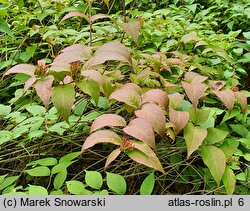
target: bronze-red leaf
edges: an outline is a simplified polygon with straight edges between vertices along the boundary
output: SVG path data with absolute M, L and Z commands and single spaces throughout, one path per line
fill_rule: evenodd
M 171 108 L 169 110 L 169 114 L 170 122 L 175 126 L 174 130 L 175 134 L 178 134 L 185 126 L 188 122 L 189 118 L 189 112 L 181 111 L 177 111 Z
M 141 118 L 136 118 L 130 121 L 130 122 L 123 130 L 125 133 L 137 139 L 142 141 L 150 146 L 150 147 L 155 148 L 155 138 L 153 128 L 151 124 L 145 119 Z
M 164 112 L 159 106 L 155 104 L 148 103 L 143 105 L 141 110 L 139 110 L 135 111 L 135 115 L 138 117 L 146 119 L 149 123 L 150 122 L 155 132 L 162 137 L 165 135 L 165 131 L 166 121 Z
M 96 20 L 105 18 L 109 18 L 109 16 L 105 14 L 99 13 L 98 14 L 91 16 L 89 20 L 90 20 L 91 23 L 94 23 Z
M 212 91 L 218 91 L 224 87 L 225 83 L 224 81 L 217 81 L 209 80 L 208 84 Z
M 122 102 L 132 107 L 137 108 L 141 106 L 141 97 L 136 90 L 132 89 L 130 88 L 132 87 L 127 88 L 125 87 L 126 88 L 121 88 L 113 92 L 109 97 L 109 99 L 114 99 L 120 102 Z
M 101 90 L 104 94 L 106 90 L 106 83 L 104 78 L 102 74 L 99 72 L 95 70 L 83 70 L 81 73 L 81 75 L 85 76 L 87 78 L 95 81 L 100 85 L 101 89 Z
M 86 64 L 86 66 L 91 67 L 100 64 L 102 64 L 107 61 L 112 60 L 120 61 L 125 62 L 129 64 L 133 63 L 132 62 L 129 51 L 128 50 L 122 43 L 116 41 L 112 41 L 105 44 L 98 48 L 94 55 Z
M 115 133 L 115 132 L 108 130 L 100 130 L 93 133 L 89 136 L 86 139 L 82 147 L 82 151 L 83 151 L 97 144 L 102 143 L 111 143 L 116 145 L 120 145 L 121 144 L 121 140 L 120 136 Z
M 67 14 L 61 19 L 60 23 L 63 21 L 72 17 L 81 17 L 85 19 L 90 23 L 90 21 L 88 17 L 83 13 L 79 12 L 71 12 Z
M 33 77 L 32 77 L 30 78 L 26 81 L 26 82 L 24 86 L 23 93 L 24 93 L 36 82 L 37 78 Z
M 229 89 L 225 89 L 227 90 L 217 91 L 212 91 L 225 105 L 228 109 L 229 111 L 233 111 L 232 110 L 234 106 L 235 100 L 235 96 L 233 91 Z
M 182 85 L 188 97 L 192 103 L 194 108 L 196 109 L 198 105 L 198 100 L 204 95 L 206 88 L 205 84 L 199 83 L 193 83 L 189 84 L 191 83 L 182 82 Z
M 238 91 L 239 92 L 234 92 L 234 94 L 236 98 L 239 102 L 241 106 L 243 112 L 245 113 L 247 110 L 247 98 L 243 93 Z
M 131 21 L 127 23 L 122 23 L 121 26 L 124 31 L 127 35 L 131 36 L 135 43 L 138 43 L 139 34 L 141 26 L 141 22 L 138 20 L 134 21 Z
M 28 64 L 19 64 L 17 65 L 16 65 L 8 70 L 4 75 L 7 75 L 15 73 L 21 73 L 29 75 L 32 77 L 34 77 L 35 67 L 34 65 Z
M 208 77 L 200 75 L 200 74 L 193 72 L 187 72 L 185 75 L 185 80 L 189 83 L 201 83 L 205 81 Z
M 121 152 L 120 149 L 116 149 L 112 151 L 109 155 L 106 161 L 104 169 L 106 169 L 110 164 L 112 162 L 119 156 Z
M 77 61 L 82 61 L 82 62 L 86 60 L 90 55 L 92 51 L 93 47 L 86 46 L 81 44 L 77 44 L 70 46 L 63 49 L 61 54 L 58 55 L 54 60 L 52 64 L 53 67 L 53 63 L 68 63 L 66 64 Z
M 169 100 L 168 97 L 167 93 L 159 89 L 152 89 L 146 92 L 142 95 L 142 101 L 143 105 L 145 103 L 154 103 L 158 104 L 161 108 L 165 109 L 168 105 Z
M 43 79 L 36 81 L 35 85 L 35 89 L 37 93 L 37 94 L 42 101 L 46 108 L 48 106 L 49 100 L 52 94 L 52 89 L 53 77 L 50 77 L 46 79 Z
M 110 127 L 117 126 L 126 126 L 126 122 L 124 118 L 116 114 L 103 114 L 96 118 L 92 124 L 91 127 L 90 131 L 91 133 L 103 127 L 108 126 L 112 126 Z

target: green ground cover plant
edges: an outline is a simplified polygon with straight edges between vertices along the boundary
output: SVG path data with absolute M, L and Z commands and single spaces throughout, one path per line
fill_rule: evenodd
M 93 1 L 67 0 L 51 1 L 27 0 L 9 1 L 2 0 L 0 4 L 1 61 L 0 66 L 1 75 L 0 116 L 0 190 L 2 195 L 56 195 L 71 194 L 78 195 L 101 194 L 139 194 L 143 195 L 156 194 L 250 194 L 250 118 L 249 93 L 250 31 L 250 3 L 246 1 L 197 1 L 193 0 L 155 1 L 117 0 Z

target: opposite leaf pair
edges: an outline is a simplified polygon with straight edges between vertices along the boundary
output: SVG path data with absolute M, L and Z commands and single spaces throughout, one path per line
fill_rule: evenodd
M 119 148 L 114 150 L 108 157 L 105 165 L 105 169 L 113 160 L 115 160 L 121 152 L 125 152 L 128 156 L 137 162 L 163 172 L 164 171 L 157 157 L 152 149 L 155 149 L 155 133 L 162 137 L 165 135 L 165 125 L 166 123 L 164 111 L 160 105 L 165 107 L 168 101 L 167 94 L 160 90 L 151 90 L 141 95 L 141 88 L 134 84 L 127 84 L 122 87 L 111 94 L 109 99 L 116 99 L 116 100 L 127 104 L 136 108 L 141 108 L 134 111 L 136 117 L 130 121 L 128 125 L 126 125 L 126 120 L 122 117 L 116 114 L 104 114 L 96 118 L 91 127 L 91 134 L 85 141 L 82 147 L 82 151 L 83 151 L 99 143 L 111 143 L 119 146 Z M 117 133 L 110 130 L 98 130 L 104 127 L 123 127 L 123 134 L 121 138 Z M 129 136 L 141 141 L 138 141 L 128 138 Z M 155 95 L 157 93 L 160 95 Z

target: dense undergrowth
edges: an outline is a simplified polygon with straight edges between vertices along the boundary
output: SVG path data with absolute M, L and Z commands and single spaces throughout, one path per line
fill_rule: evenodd
M 2 0 L 0 4 L 0 59 L 1 89 L 0 102 L 0 194 L 43 194 L 209 194 L 250 194 L 250 108 L 248 99 L 250 83 L 249 77 L 250 47 L 250 3 L 246 1 L 211 1 L 181 0 L 149 1 L 145 0 L 105 1 L 56 0 L 52 1 L 27 0 L 6 1 Z

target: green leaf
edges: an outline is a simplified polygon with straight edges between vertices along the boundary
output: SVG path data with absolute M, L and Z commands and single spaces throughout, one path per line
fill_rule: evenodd
M 185 100 L 183 100 L 180 106 L 182 111 L 188 111 L 192 106 L 192 105 L 189 101 Z
M 214 127 L 215 123 L 215 117 L 214 119 L 213 115 L 209 115 L 208 119 L 206 120 L 208 121 L 206 121 L 200 125 L 202 128 L 207 128 L 205 129 L 212 127 Z
M 37 105 L 34 105 L 26 107 L 26 110 L 32 114 L 34 116 L 41 116 L 45 115 L 46 111 L 46 110 L 43 106 Z
M 51 75 L 54 77 L 54 80 L 59 82 L 64 80 L 64 79 L 67 75 L 71 75 L 70 71 L 65 67 L 65 68 L 58 66 L 60 67 L 56 67 L 52 65 L 54 64 L 52 62 L 51 67 L 49 73 Z M 60 71 L 56 71 L 56 69 L 60 69 Z M 63 63 L 62 63 L 63 65 L 65 64 Z
M 237 139 L 237 141 L 241 143 L 244 147 L 250 150 L 250 138 L 240 138 L 242 139 Z
M 74 163 L 75 161 L 68 162 L 64 161 L 66 162 L 61 162 L 53 167 L 51 171 L 51 174 L 60 173 L 58 172 L 64 171 L 68 168 L 67 167 Z
M 125 0 L 125 6 L 126 6 L 134 0 Z
M 245 126 L 238 124 L 230 124 L 230 126 L 234 132 L 240 135 L 244 138 L 247 138 L 249 131 Z
M 1 130 L 0 133 L 0 145 L 6 142 L 13 140 L 14 137 L 13 136 L 12 132 L 4 130 Z
M 183 160 L 181 155 L 177 154 L 175 155 L 170 156 L 170 159 L 169 157 L 171 164 L 178 164 L 179 163 L 180 164 Z
M 231 30 L 232 30 L 235 22 L 233 21 L 231 21 L 227 23 L 228 28 Z
M 104 0 L 104 2 L 109 9 L 109 0 Z
M 93 80 L 85 80 L 78 82 L 77 85 L 82 91 L 92 97 L 96 104 L 97 106 L 98 104 L 98 102 L 100 94 L 100 84 Z
M 108 191 L 106 190 L 102 190 L 100 191 L 96 191 L 92 194 L 95 195 L 109 195 Z
M 44 187 L 40 186 L 33 185 L 29 185 L 29 189 L 28 194 L 31 195 L 48 195 L 48 192 Z
M 243 51 L 243 48 L 234 48 L 233 51 L 236 55 L 237 53 L 237 57 L 238 56 L 242 55 Z
M 237 63 L 248 63 L 250 60 L 250 53 L 246 53 L 240 58 L 242 59 L 237 60 Z
M 1 175 L 0 178 L 0 185 L 2 183 L 8 174 L 4 174 L 6 175 Z
M 24 0 L 18 0 L 17 2 L 19 9 L 20 12 L 24 6 Z
M 243 182 L 246 182 L 247 178 L 245 173 L 243 172 L 241 173 L 240 173 L 236 175 L 236 179 Z
M 31 162 L 26 165 L 27 166 L 37 165 L 46 166 L 53 166 L 57 164 L 57 159 L 52 157 L 47 157 L 49 158 L 44 158 L 34 161 Z
M 29 131 L 30 126 L 28 125 L 22 125 L 24 126 L 16 127 L 13 131 L 13 139 L 15 139 L 19 137 L 25 133 L 28 133 Z
M 231 170 L 229 166 L 227 166 L 225 170 L 225 172 L 222 179 L 224 185 L 227 193 L 228 195 L 232 195 L 234 193 L 236 181 L 236 177 L 232 169 Z
M 197 6 L 197 4 L 193 4 L 189 5 L 186 5 L 185 7 L 192 11 L 194 13 L 195 13 Z
M 229 56 L 229 55 L 223 48 L 216 46 L 217 47 L 213 47 L 215 53 L 223 58 L 228 62 L 232 63 L 233 61 Z
M 12 4 L 7 0 L 0 0 L 0 3 L 8 5 Z
M 66 183 L 67 189 L 71 194 L 78 195 L 90 195 L 91 193 L 90 191 L 86 190 L 83 183 L 79 181 L 73 180 L 71 181 L 67 181 Z
M 155 180 L 154 172 L 151 173 L 146 177 L 142 183 L 141 187 L 140 188 L 140 194 L 143 195 L 150 195 L 152 192 L 154 188 Z
M 63 191 L 60 189 L 59 190 L 55 190 L 51 192 L 50 191 L 50 195 L 64 195 Z
M 208 133 L 207 137 L 205 138 L 204 143 L 209 144 L 213 144 L 218 143 L 222 141 L 226 138 L 229 133 L 226 131 L 215 128 L 211 128 L 213 127 L 207 129 Z
M 184 131 L 184 138 L 186 143 L 187 149 L 187 160 L 193 152 L 197 150 L 199 146 L 200 146 L 207 135 L 207 130 L 203 128 L 196 126 L 195 126 L 191 123 L 189 123 L 185 126 Z
M 110 79 L 105 79 L 105 97 L 107 97 L 107 99 L 110 95 L 115 89 L 115 88 L 111 83 L 109 80 Z
M 33 139 L 38 139 L 42 137 L 46 132 L 43 130 L 34 130 L 36 131 L 32 131 L 28 134 L 27 138 L 30 140 Z
M 248 153 L 244 155 L 244 159 L 248 161 L 250 161 L 250 153 Z
M 139 32 L 140 32 L 141 24 L 140 20 L 135 20 L 137 21 L 130 21 L 126 23 L 122 23 L 121 26 L 124 32 L 128 35 L 132 37 L 133 41 L 137 44 L 138 44 Z
M 106 91 L 106 80 L 103 75 L 99 72 L 95 70 L 85 70 L 81 72 L 81 75 L 84 76 L 85 80 L 92 80 L 98 83 L 99 84 L 99 88 L 102 93 L 105 93 Z M 108 82 L 108 79 L 107 80 Z
M 181 38 L 181 41 L 185 44 L 189 42 L 194 41 L 197 39 L 197 33 L 195 32 L 191 32 L 185 35 Z
M 88 103 L 87 99 L 81 99 L 80 101 L 76 103 L 76 108 L 74 110 L 74 114 L 80 116 L 82 116 L 84 111 L 86 110 Z
M 7 34 L 12 37 L 14 37 L 12 32 L 9 27 L 6 21 L 1 18 L 0 19 L 0 32 L 3 32 Z
M 2 195 L 6 195 L 9 196 L 7 195 L 12 196 L 27 196 L 28 194 L 24 192 L 15 192 L 14 193 L 15 189 L 14 190 L 12 189 L 11 191 L 6 193 L 2 193 Z M 5 190 L 7 190 L 6 188 Z
M 9 99 L 8 103 L 13 104 L 16 102 L 22 97 L 23 93 L 23 89 L 16 89 L 15 94 L 14 92 L 15 97 L 13 97 L 10 101 Z M 13 113 L 8 114 L 10 115 Z
M 92 120 L 96 119 L 96 117 L 101 116 L 99 115 L 103 114 L 98 111 L 93 111 L 91 112 L 85 116 L 84 116 L 80 119 L 83 121 L 94 121 Z
M 110 189 L 117 194 L 121 195 L 125 194 L 127 186 L 124 177 L 118 174 L 117 174 L 106 172 L 107 178 L 107 184 L 109 188 Z
M 8 115 L 11 111 L 11 106 L 6 106 L 2 104 L 0 104 L 0 117 L 4 117 Z
M 102 176 L 99 172 L 95 171 L 85 171 L 86 175 L 85 176 L 85 180 L 86 184 L 92 188 L 99 190 L 102 186 L 103 182 Z
M 182 104 L 183 98 L 184 96 L 179 94 L 178 92 L 177 92 L 173 94 L 169 94 L 168 96 L 169 100 L 169 107 L 174 109 L 177 110 L 180 106 Z
M 58 133 L 59 135 L 63 135 L 63 134 L 70 126 L 68 123 L 64 122 L 60 122 L 53 124 L 50 128 L 49 126 L 49 131 Z
M 70 153 L 66 155 L 64 155 L 64 156 L 60 158 L 59 163 L 68 162 L 69 162 L 76 158 L 80 156 L 81 152 L 74 152 Z
M 216 147 L 212 146 L 202 146 L 200 153 L 201 156 L 205 164 L 209 169 L 217 184 L 219 186 L 221 180 L 225 171 L 226 165 L 226 158 L 224 152 L 220 149 Z
M 224 153 L 226 157 L 226 158 L 230 159 L 238 150 L 239 142 L 238 143 L 235 139 L 231 138 L 230 139 L 226 139 L 220 147 L 220 148 Z
M 61 188 L 61 187 L 64 183 L 67 177 L 67 171 L 66 169 L 64 170 L 59 172 L 55 177 L 53 183 L 54 188 L 57 189 Z
M 208 120 L 210 112 L 210 110 L 205 110 L 197 109 L 195 110 L 192 106 L 189 110 L 189 114 L 192 122 L 196 125 L 201 125 Z
M 243 32 L 243 35 L 245 38 L 250 40 L 250 31 L 246 32 Z
M 3 181 L 0 183 L 0 190 L 2 190 L 11 185 L 20 177 L 18 176 L 10 176 L 12 177 L 2 178 Z
M 235 108 L 230 112 L 231 111 L 226 111 L 226 112 L 220 124 L 224 123 L 225 122 L 230 119 L 234 118 L 235 117 L 241 113 L 241 110 L 237 108 Z
M 154 151 L 146 144 L 140 141 L 133 141 L 133 149 L 126 151 L 126 154 L 132 159 L 138 163 L 142 164 L 149 167 L 161 172 L 164 173 L 164 170 L 161 164 Z
M 30 45 L 32 46 L 28 46 L 24 52 L 20 53 L 19 58 L 20 59 L 24 62 L 26 63 L 33 57 L 37 47 L 37 45 Z
M 40 167 L 36 167 L 32 169 L 28 170 L 25 171 L 31 176 L 37 177 L 44 176 L 50 176 L 50 169 L 48 167 L 44 166 L 38 166 Z
M 54 105 L 57 109 L 59 113 L 64 119 L 66 121 L 68 121 L 68 118 L 70 114 L 71 109 L 75 100 L 75 95 L 74 86 L 69 84 L 64 84 L 66 85 L 59 85 L 55 87 L 54 88 L 52 91 L 52 100 Z
M 216 116 L 222 114 L 224 111 L 217 108 L 209 107 L 208 109 L 210 112 L 208 118 L 204 123 L 203 123 L 199 125 L 203 128 L 207 128 L 214 127 L 215 123 Z

